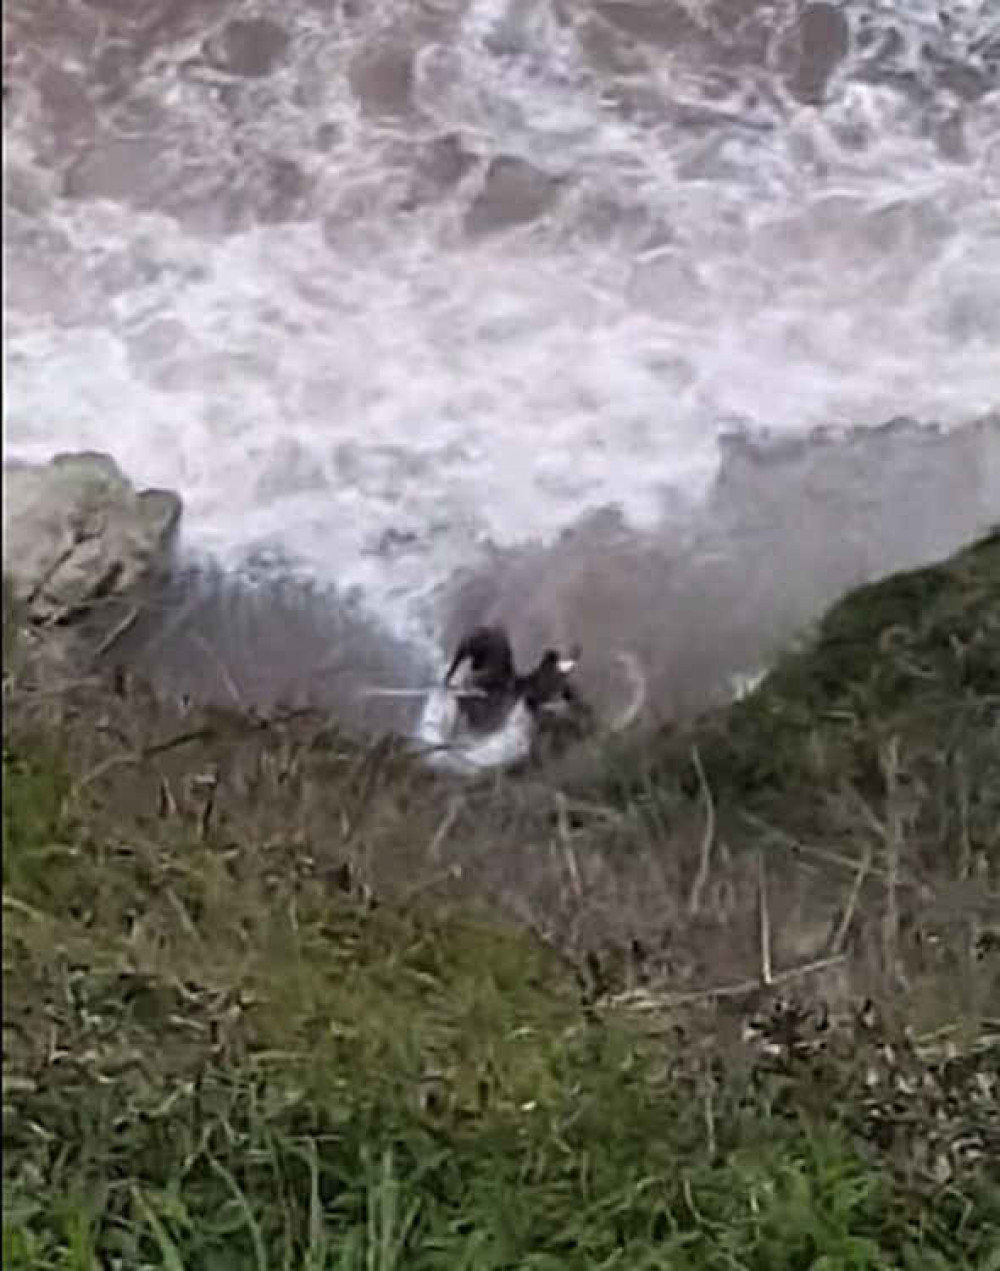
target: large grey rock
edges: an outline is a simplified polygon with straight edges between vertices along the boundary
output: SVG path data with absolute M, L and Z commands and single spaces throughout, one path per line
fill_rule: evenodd
M 28 617 L 35 622 L 63 622 L 88 610 L 97 600 L 124 595 L 167 566 L 182 508 L 181 499 L 173 492 L 156 489 L 137 491 L 110 456 L 95 451 L 56 455 L 49 463 L 37 465 L 14 462 L 3 465 L 3 572 L 14 598 L 26 606 Z

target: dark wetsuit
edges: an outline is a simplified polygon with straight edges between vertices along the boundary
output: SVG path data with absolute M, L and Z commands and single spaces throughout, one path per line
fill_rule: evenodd
M 475 729 L 487 730 L 500 725 L 514 700 L 517 687 L 517 679 L 511 647 L 506 631 L 499 627 L 481 626 L 468 633 L 458 647 L 444 681 L 448 685 L 463 662 L 469 660 L 471 667 L 471 686 L 483 695 L 460 698 L 460 707 L 468 723 Z
M 469 726 L 478 731 L 487 731 L 500 725 L 515 702 L 522 697 L 543 731 L 555 738 L 584 735 L 593 721 L 592 710 L 581 698 L 560 666 L 560 655 L 554 649 L 547 650 L 536 667 L 526 675 L 517 675 L 509 638 L 504 628 L 481 626 L 469 633 L 459 645 L 445 679 L 447 685 L 465 660 L 471 663 L 471 685 L 482 695 L 460 698 L 460 708 Z
M 527 675 L 518 677 L 517 688 L 543 729 L 567 735 L 573 734 L 582 736 L 593 721 L 592 709 L 580 696 L 567 675 L 560 666 L 560 655 L 552 649 L 546 651 L 536 668 Z

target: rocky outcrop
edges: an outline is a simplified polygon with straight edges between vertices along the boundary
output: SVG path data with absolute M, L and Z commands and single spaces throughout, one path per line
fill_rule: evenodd
M 487 235 L 527 224 L 544 215 L 554 203 L 563 184 L 561 178 L 553 176 L 514 156 L 501 155 L 490 160 L 484 175 L 482 188 L 467 210 L 464 222 L 466 233 L 476 240 Z
M 62 623 L 86 612 L 96 601 L 126 594 L 148 579 L 166 570 L 182 508 L 181 499 L 172 492 L 158 489 L 136 490 L 109 455 L 93 452 L 56 455 L 49 463 L 37 465 L 15 462 L 3 465 L 3 573 L 12 598 L 24 606 L 33 623 Z

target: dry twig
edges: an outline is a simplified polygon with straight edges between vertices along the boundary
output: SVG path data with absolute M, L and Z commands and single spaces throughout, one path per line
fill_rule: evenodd
M 885 968 L 888 975 L 895 979 L 898 962 L 898 933 L 899 929 L 898 886 L 899 865 L 902 845 L 902 819 L 898 786 L 899 761 L 898 750 L 898 737 L 893 735 L 883 753 L 882 763 L 886 789 L 886 824 L 885 829 L 886 881 L 886 909 L 883 926 L 883 952 Z
M 244 700 L 234 680 L 221 656 L 205 637 L 196 631 L 191 638 L 206 652 L 215 664 L 225 688 L 232 698 L 234 703 L 239 709 L 244 710 L 245 706 Z
M 771 955 L 771 927 L 764 855 L 761 850 L 757 852 L 758 871 L 758 887 L 760 931 L 761 981 L 765 985 L 770 985 L 773 981 Z
M 848 899 L 841 919 L 830 945 L 831 953 L 836 954 L 841 952 L 853 919 L 865 880 L 870 870 L 873 854 L 873 848 L 870 840 L 866 847 L 865 853 L 858 866 Z
M 428 848 L 428 859 L 437 862 L 440 858 L 441 849 L 455 823 L 464 801 L 461 795 L 457 795 L 450 801 L 444 817 L 434 834 Z
M 137 606 L 133 606 L 126 615 L 107 635 L 96 648 L 94 655 L 95 661 L 103 656 L 134 626 L 140 615 L 141 609 Z
M 714 1081 L 710 1064 L 706 1063 L 705 1068 L 704 1113 L 707 1144 L 710 1158 L 715 1159 L 717 1151 L 717 1140 L 714 1103 Z
M 178 734 L 161 742 L 150 744 L 131 752 L 123 752 L 107 757 L 82 776 L 73 786 L 68 797 L 70 801 L 89 785 L 110 771 L 118 767 L 141 763 L 149 759 L 194 741 L 206 739 L 214 734 L 211 728 L 200 728 Z
M 209 832 L 219 781 L 218 772 L 210 771 L 196 778 L 196 784 L 206 789 L 206 797 L 198 817 L 198 836 L 200 841 L 205 841 Z
M 578 901 L 582 899 L 583 891 L 577 860 L 573 849 L 566 797 L 558 790 L 555 794 L 559 837 L 567 870 L 574 893 Z
M 608 1005 L 615 1007 L 624 1007 L 646 1012 L 664 1011 L 683 1006 L 716 999 L 744 996 L 759 991 L 762 986 L 760 978 L 754 978 L 727 985 L 660 997 L 645 989 L 631 990 L 609 999 Z M 771 987 L 839 966 L 847 960 L 847 955 L 842 953 L 810 961 L 772 975 L 770 982 Z
M 692 758 L 698 777 L 705 803 L 706 823 L 701 845 L 699 867 L 691 888 L 688 905 L 689 915 L 694 916 L 699 912 L 702 894 L 707 883 L 710 870 L 711 853 L 715 835 L 715 811 L 713 799 L 697 745 L 692 747 Z
M 840 853 L 828 848 L 800 842 L 755 814 L 744 811 L 739 815 L 747 822 L 764 831 L 775 844 L 783 846 L 794 855 L 808 856 L 846 869 L 855 875 L 861 862 L 859 859 Z M 871 863 L 868 872 L 871 877 L 885 880 L 887 875 L 885 870 Z M 899 887 L 920 887 L 924 884 L 912 879 L 900 878 L 896 881 Z M 883 828 L 876 818 L 874 827 L 882 838 Z

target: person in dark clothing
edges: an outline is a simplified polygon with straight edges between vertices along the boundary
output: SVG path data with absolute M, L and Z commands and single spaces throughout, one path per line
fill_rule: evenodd
M 471 667 L 470 684 L 475 693 L 460 699 L 460 708 L 469 726 L 477 731 L 488 731 L 501 725 L 516 701 L 523 699 L 541 730 L 563 736 L 582 736 L 592 722 L 592 711 L 576 691 L 569 678 L 576 658 L 565 659 L 554 649 L 547 649 L 536 667 L 526 675 L 516 673 L 509 637 L 502 627 L 481 626 L 468 633 L 459 644 L 445 679 L 448 687 L 461 665 L 468 660 Z
M 524 697 L 529 708 L 535 713 L 549 704 L 570 699 L 574 694 L 568 679 L 568 672 L 564 667 L 563 660 L 555 649 L 547 649 L 535 669 L 526 675 L 517 676 L 517 688 Z
M 467 660 L 471 663 L 471 679 L 474 686 L 486 693 L 511 689 L 516 679 L 513 656 L 509 638 L 505 630 L 500 627 L 480 626 L 467 634 L 459 644 L 445 679 L 445 684 L 449 685 L 460 666 Z
M 463 696 L 460 700 L 460 707 L 468 725 L 478 731 L 487 731 L 501 724 L 516 697 L 517 680 L 510 640 L 502 627 L 480 626 L 468 633 L 459 644 L 444 682 L 448 688 L 460 666 L 467 660 L 470 664 L 470 686 L 476 695 Z
M 569 678 L 577 660 L 577 655 L 564 659 L 556 650 L 548 649 L 543 655 L 535 669 L 527 675 L 518 677 L 517 691 L 524 699 L 536 720 L 540 731 L 548 741 L 557 743 L 583 737 L 594 724 L 593 710 L 580 695 Z

